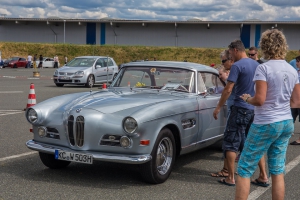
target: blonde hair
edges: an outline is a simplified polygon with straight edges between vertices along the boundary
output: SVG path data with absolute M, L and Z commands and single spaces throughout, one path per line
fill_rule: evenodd
M 216 69 L 219 71 L 223 71 L 223 72 L 227 73 L 230 71 L 226 69 L 225 68 L 223 65 L 219 65 Z
M 286 39 L 283 33 L 277 29 L 269 29 L 262 33 L 261 39 L 259 44 L 263 55 L 264 59 L 268 60 L 273 59 L 285 59 L 287 52 L 288 47 Z

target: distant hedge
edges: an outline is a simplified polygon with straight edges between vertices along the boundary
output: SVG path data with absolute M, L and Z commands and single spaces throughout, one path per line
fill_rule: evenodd
M 27 58 L 28 53 L 32 55 L 36 54 L 51 57 L 58 55 L 60 63 L 64 63 L 64 56 L 66 55 L 69 60 L 77 56 L 97 55 L 113 57 L 118 65 L 124 63 L 136 60 L 146 60 L 144 59 L 152 60 L 156 57 L 156 60 L 161 60 L 184 61 L 199 63 L 209 65 L 213 63 L 218 64 L 220 63 L 219 54 L 224 49 L 218 48 L 199 48 L 177 47 L 160 47 L 138 46 L 96 45 L 86 45 L 64 44 L 55 44 L 33 43 L 2 42 L 0 42 L 0 50 L 2 53 L 2 59 L 8 58 L 14 56 L 19 56 Z M 289 61 L 298 55 L 298 51 L 289 51 L 286 58 Z

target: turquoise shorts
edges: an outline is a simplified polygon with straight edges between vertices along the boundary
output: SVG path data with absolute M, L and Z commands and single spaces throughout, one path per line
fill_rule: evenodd
M 289 139 L 294 131 L 294 126 L 292 118 L 291 119 L 264 125 L 266 124 L 252 124 L 245 142 L 244 148 L 240 157 L 238 164 L 237 171 L 239 175 L 244 178 L 250 178 L 256 170 L 259 161 L 266 152 L 268 159 L 269 174 L 276 175 L 282 174 L 285 172 L 285 168 L 286 152 L 289 140 Z

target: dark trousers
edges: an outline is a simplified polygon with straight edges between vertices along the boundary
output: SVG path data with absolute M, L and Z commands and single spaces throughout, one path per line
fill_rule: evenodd
M 293 119 L 294 124 L 295 122 L 297 117 L 300 116 L 300 112 L 300 108 L 291 108 L 291 112 Z M 300 117 L 299 118 L 299 123 L 300 121 Z
M 54 62 L 54 68 L 58 68 L 58 62 Z

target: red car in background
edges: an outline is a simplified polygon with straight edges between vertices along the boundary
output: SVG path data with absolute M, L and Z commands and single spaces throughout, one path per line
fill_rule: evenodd
M 27 60 L 25 58 L 19 57 L 12 57 L 12 58 L 8 63 L 7 67 L 15 68 L 22 67 L 26 67 L 27 65 Z

